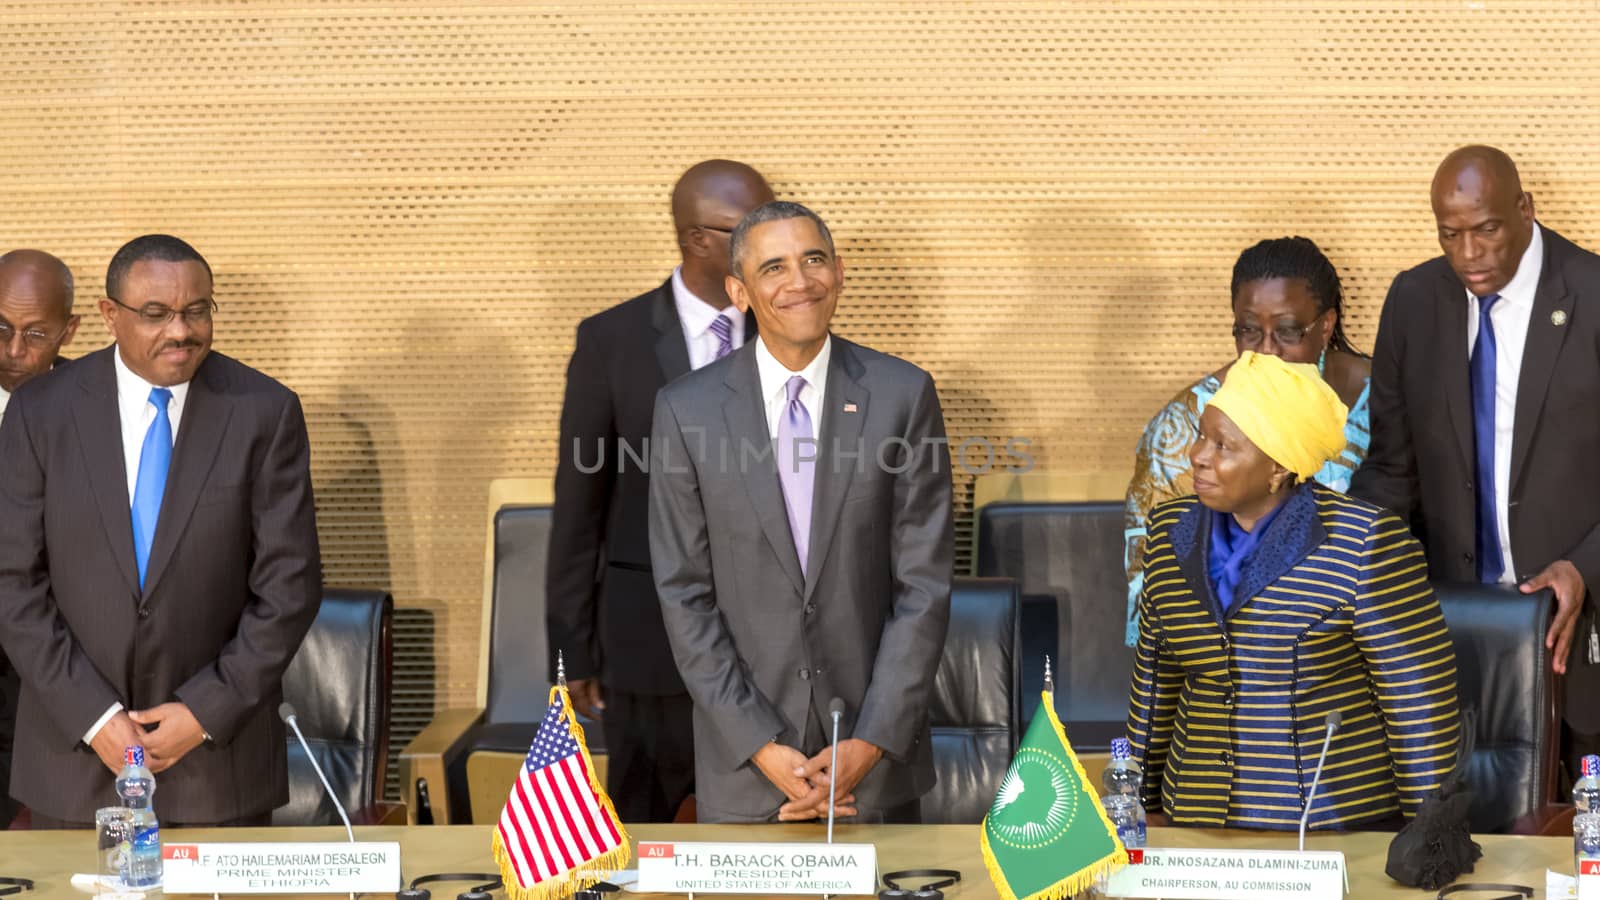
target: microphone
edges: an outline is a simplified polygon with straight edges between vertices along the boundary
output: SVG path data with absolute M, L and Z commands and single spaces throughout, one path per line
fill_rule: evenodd
M 1325 719 L 1325 736 L 1312 783 L 1305 802 L 1305 808 L 1300 822 L 1299 833 L 1299 850 L 1304 851 L 1305 837 L 1311 809 L 1325 761 L 1329 751 L 1332 737 L 1342 724 L 1342 713 L 1335 708 L 1327 713 Z
M 307 755 L 308 760 L 319 778 L 328 796 L 333 802 L 345 826 L 350 843 L 355 843 L 352 826 L 347 814 L 311 750 L 298 725 L 295 710 L 289 702 L 282 702 L 278 710 L 280 718 L 292 729 Z
M 832 722 L 829 801 L 827 831 L 827 844 L 833 844 L 833 830 L 835 814 L 834 805 L 836 793 L 836 769 L 840 722 L 845 709 L 845 703 L 841 698 L 835 697 L 830 701 L 828 709 Z

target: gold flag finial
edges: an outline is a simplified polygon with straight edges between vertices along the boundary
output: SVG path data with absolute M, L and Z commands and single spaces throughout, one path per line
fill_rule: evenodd
M 1054 681 L 1050 657 L 1047 653 L 1044 660 L 1043 690 L 1048 693 L 1054 694 Z
M 558 650 L 557 671 L 557 685 L 563 689 L 567 687 L 567 682 L 564 664 L 564 656 L 563 652 Z

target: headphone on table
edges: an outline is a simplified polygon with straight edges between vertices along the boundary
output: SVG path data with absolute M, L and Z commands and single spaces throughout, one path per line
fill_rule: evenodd
M 457 894 L 457 900 L 490 900 L 492 891 L 503 887 L 502 878 L 496 873 L 441 873 L 424 875 L 414 878 L 408 887 L 395 893 L 396 900 L 431 900 L 431 892 L 420 885 L 441 882 L 482 882 Z
M 1534 888 L 1521 885 L 1488 883 L 1461 883 L 1441 889 L 1437 895 L 1438 900 L 1457 893 L 1499 891 L 1511 892 L 1488 900 L 1523 900 L 1534 897 Z
M 30 879 L 18 877 L 0 876 L 0 896 L 17 894 L 25 890 L 34 890 L 34 882 Z
M 885 873 L 882 878 L 886 888 L 878 893 L 879 900 L 945 900 L 941 889 L 952 886 L 961 880 L 961 874 L 958 870 L 936 869 L 914 869 Z M 913 889 L 901 887 L 897 880 L 912 879 L 939 879 Z

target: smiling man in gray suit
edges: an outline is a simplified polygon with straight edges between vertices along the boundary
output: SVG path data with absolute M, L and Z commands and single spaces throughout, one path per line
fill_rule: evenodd
M 654 575 L 675 659 L 695 705 L 697 804 L 700 821 L 749 822 L 811 819 L 827 815 L 829 779 L 837 781 L 836 813 L 871 822 L 916 822 L 919 797 L 933 785 L 927 706 L 948 623 L 953 544 L 950 464 L 939 400 L 931 376 L 909 363 L 831 336 L 828 329 L 843 281 L 843 268 L 823 220 L 800 204 L 773 201 L 747 214 L 733 234 L 728 292 L 740 309 L 755 311 L 759 339 L 664 388 L 657 397 L 651 445 L 650 542 Z M 829 770 L 828 709 L 833 697 L 845 701 L 837 770 Z

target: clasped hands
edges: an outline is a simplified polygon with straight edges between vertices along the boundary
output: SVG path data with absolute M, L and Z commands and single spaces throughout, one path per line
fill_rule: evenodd
M 205 731 L 187 706 L 179 702 L 170 702 L 142 711 L 117 711 L 92 738 L 91 747 L 112 773 L 120 773 L 125 761 L 124 752 L 127 747 L 142 746 L 146 752 L 146 764 L 152 773 L 159 773 L 169 768 L 204 741 Z
M 808 760 L 799 750 L 774 742 L 764 745 L 752 759 L 764 776 L 789 798 L 779 809 L 779 821 L 804 821 L 828 816 L 829 784 L 835 782 L 834 812 L 839 818 L 857 815 L 853 790 L 884 754 L 880 748 L 864 740 L 849 738 L 838 742 L 836 772 L 828 769 L 834 755 L 830 746 Z

